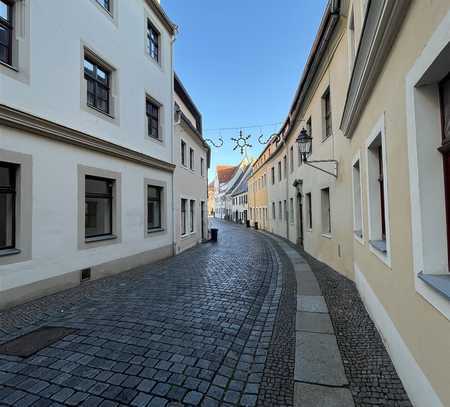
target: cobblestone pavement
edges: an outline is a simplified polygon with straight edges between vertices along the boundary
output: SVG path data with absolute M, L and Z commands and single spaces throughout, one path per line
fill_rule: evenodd
M 290 296 L 295 294 L 287 283 L 292 280 L 292 270 L 280 260 L 279 248 L 261 235 L 232 224 L 220 222 L 219 243 L 201 245 L 176 257 L 106 279 L 85 283 L 81 286 L 0 313 L 0 343 L 41 326 L 59 326 L 78 328 L 77 332 L 25 359 L 0 356 L 0 404 L 19 406 L 75 405 L 92 406 L 175 406 L 180 405 L 229 406 L 275 405 L 270 401 L 292 406 L 293 381 L 287 380 L 293 376 L 294 341 L 288 339 L 294 336 L 294 312 L 290 312 Z M 285 356 L 281 359 L 273 355 L 281 355 L 282 349 Z
M 382 406 L 397 407 L 408 407 L 412 406 L 376 328 L 365 308 L 354 283 L 319 261 L 310 256 L 306 252 L 299 250 L 302 255 L 308 262 L 318 281 L 329 310 L 344 365 L 345 372 L 349 382 L 349 387 L 352 393 L 356 407 Z

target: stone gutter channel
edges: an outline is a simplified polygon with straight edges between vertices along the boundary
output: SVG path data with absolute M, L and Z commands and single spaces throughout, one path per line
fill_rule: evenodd
M 303 257 L 284 240 L 266 232 L 260 232 L 277 243 L 292 263 L 295 273 L 297 284 L 297 291 L 295 365 L 294 378 L 294 406 L 310 407 L 354 407 L 354 402 L 351 392 L 348 387 L 349 383 L 345 373 L 340 351 L 337 342 L 333 326 L 329 315 L 327 306 L 316 278 L 309 265 Z

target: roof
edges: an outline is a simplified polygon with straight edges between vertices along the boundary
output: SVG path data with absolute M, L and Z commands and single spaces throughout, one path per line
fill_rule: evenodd
M 147 4 L 151 9 L 157 16 L 171 35 L 175 35 L 175 34 L 177 30 L 177 25 L 172 22 L 165 12 L 157 0 L 145 0 Z
M 196 121 L 195 126 L 199 133 L 202 134 L 202 117 L 200 112 L 186 89 L 180 79 L 176 73 L 174 73 L 174 90 L 175 92 L 186 106 L 195 119 Z
M 252 175 L 253 171 L 252 167 L 247 167 L 245 171 L 245 175 L 242 179 L 240 183 L 235 190 L 232 195 L 233 196 L 239 195 L 243 193 L 248 192 L 248 182 L 247 182 L 251 175 Z
M 289 132 L 291 123 L 291 118 L 295 117 L 295 113 L 298 107 L 303 101 L 305 97 L 305 94 L 308 89 L 321 61 L 321 58 L 329 43 L 332 34 L 339 18 L 340 8 L 340 0 L 329 0 L 322 18 L 319 29 L 318 31 L 298 86 L 290 109 L 287 117 L 279 132 L 279 134 L 283 136 L 286 130 Z
M 218 176 L 219 183 L 225 183 L 227 182 L 232 178 L 239 166 L 225 165 L 218 165 L 216 168 L 217 178 Z

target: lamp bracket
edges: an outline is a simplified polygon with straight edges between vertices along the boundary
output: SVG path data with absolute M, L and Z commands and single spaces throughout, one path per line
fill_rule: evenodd
M 338 161 L 336 160 L 316 160 L 310 161 L 304 160 L 305 164 L 310 166 L 323 172 L 336 178 L 338 177 Z M 313 164 L 320 164 L 322 163 L 332 163 L 336 166 L 335 167 L 333 172 L 332 172 Z

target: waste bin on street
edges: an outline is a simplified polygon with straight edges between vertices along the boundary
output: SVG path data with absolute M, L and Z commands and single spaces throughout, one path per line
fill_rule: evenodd
M 246 227 L 249 228 L 250 228 L 250 220 L 246 220 Z
M 211 228 L 211 241 L 213 242 L 217 242 L 218 238 L 218 229 L 216 228 Z
M 255 222 L 254 225 L 255 230 L 258 230 L 258 222 Z

